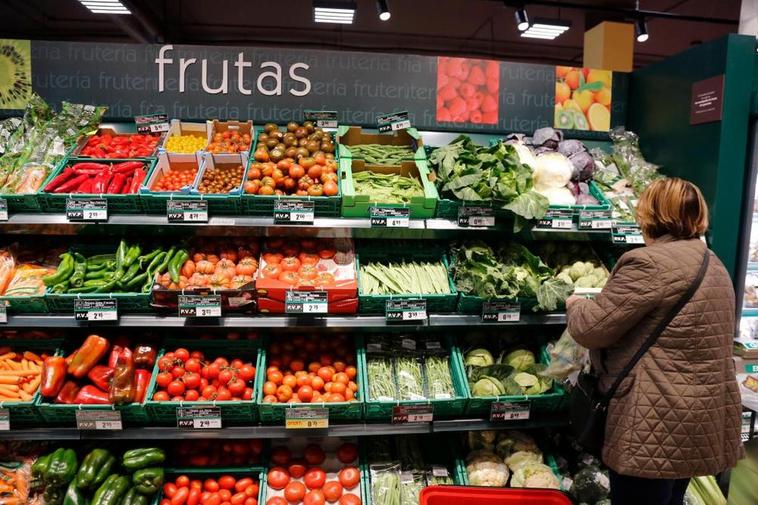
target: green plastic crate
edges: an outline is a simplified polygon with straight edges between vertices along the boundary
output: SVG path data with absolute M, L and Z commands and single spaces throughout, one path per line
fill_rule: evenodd
M 611 205 L 600 188 L 594 181 L 590 181 L 588 185 L 589 185 L 590 194 L 598 200 L 598 204 L 584 205 L 550 205 L 547 210 L 569 210 L 573 212 L 575 217 L 578 217 L 581 211 L 608 211 L 611 209 Z
M 158 354 L 146 395 L 146 405 L 151 418 L 154 424 L 165 426 L 176 426 L 176 407 L 200 408 L 215 407 L 221 408 L 222 426 L 251 424 L 257 420 L 256 399 L 229 401 L 192 401 L 178 402 L 168 401 L 164 402 L 151 400 L 157 389 L 156 378 L 159 372 L 158 365 L 159 360 L 168 350 L 180 347 L 185 347 L 191 351 L 200 350 L 209 357 L 224 355 L 230 358 L 248 359 L 255 365 L 256 371 L 265 370 L 260 367 L 261 363 L 261 351 L 258 342 L 247 340 L 170 340 L 164 341 L 164 346 Z M 254 388 L 258 388 L 258 380 L 256 376 Z M 255 399 L 256 389 L 253 395 Z
M 20 296 L 0 296 L 0 303 L 5 303 L 8 313 L 15 314 L 25 314 L 48 313 L 49 311 L 47 303 L 44 294 L 40 295 Z
M 150 293 L 91 293 L 67 294 L 53 293 L 48 289 L 45 295 L 45 299 L 50 313 L 73 313 L 74 309 L 74 300 L 78 298 L 85 299 L 99 299 L 108 298 L 117 300 L 119 313 L 148 313 L 153 311 L 150 305 Z
M 266 471 L 263 467 L 257 466 L 247 466 L 243 467 L 219 467 L 213 468 L 183 467 L 185 468 L 174 467 L 165 469 L 165 476 L 164 483 L 173 482 L 175 478 L 181 475 L 185 475 L 189 476 L 191 480 L 197 479 L 203 481 L 208 478 L 216 478 L 225 475 L 230 475 L 236 478 L 250 477 L 257 481 L 259 485 L 259 492 L 257 498 L 259 504 L 263 505 Z M 155 495 L 151 505 L 156 505 L 160 503 L 164 497 L 162 485 L 160 491 Z
M 397 253 L 387 251 L 383 254 L 373 251 L 364 253 L 360 251 L 356 258 L 356 268 L 358 277 L 359 295 L 359 314 L 385 314 L 386 302 L 391 299 L 396 300 L 425 299 L 427 306 L 427 313 L 443 313 L 455 311 L 458 294 L 451 276 L 449 275 L 450 269 L 447 256 L 443 254 L 441 257 L 435 253 L 435 248 L 418 250 L 406 257 L 398 257 Z M 400 259 L 423 261 L 442 261 L 448 273 L 448 281 L 451 292 L 450 294 L 420 294 L 386 295 L 363 295 L 360 288 L 361 282 L 360 261 L 366 262 L 377 261 L 396 261 Z
M 175 200 L 182 201 L 203 199 L 189 193 L 190 189 L 197 183 L 201 170 L 202 158 L 197 157 L 199 153 L 187 155 L 187 154 L 160 153 L 157 160 L 146 177 L 139 191 L 141 201 L 145 212 L 151 214 L 166 214 L 167 210 L 167 202 L 170 200 Z M 187 188 L 187 192 L 175 191 L 177 192 L 163 192 L 151 191 L 148 186 L 154 177 L 156 177 L 165 167 L 173 162 L 178 163 L 193 163 L 192 156 L 197 165 L 197 172 L 193 183 Z
M 368 165 L 362 160 L 352 160 L 348 158 L 341 158 L 339 162 L 342 195 L 342 217 L 370 218 L 370 207 L 395 208 L 410 208 L 410 219 L 425 219 L 434 217 L 438 198 L 438 194 L 433 182 L 426 161 L 420 160 L 404 162 L 399 166 L 388 166 Z M 357 195 L 355 191 L 352 173 L 365 170 L 371 170 L 376 172 L 410 174 L 419 179 L 424 190 L 424 196 L 414 196 L 409 204 L 385 203 L 372 201 L 371 196 L 367 195 Z
M 358 156 L 354 156 L 350 148 L 351 145 L 370 144 L 397 145 L 408 145 L 413 149 L 414 153 L 409 153 L 408 160 L 426 160 L 427 157 L 424 144 L 420 134 L 416 128 L 409 128 L 393 132 L 392 134 L 364 133 L 360 126 L 351 126 L 343 125 L 338 128 L 336 136 L 336 141 L 340 158 L 359 159 L 363 159 Z
M 269 424 L 284 422 L 286 415 L 284 411 L 288 408 L 325 408 L 329 410 L 329 422 L 335 421 L 356 420 L 362 419 L 363 409 L 361 355 L 362 351 L 360 338 L 356 336 L 356 363 L 358 384 L 357 401 L 310 403 L 263 403 L 263 386 L 266 381 L 267 356 L 266 351 L 269 341 L 261 348 L 259 365 L 258 370 L 262 371 L 257 374 L 255 391 L 259 414 L 261 422 Z
M 97 405 L 80 405 L 58 404 L 48 403 L 43 397 L 38 397 L 36 406 L 46 425 L 67 426 L 76 426 L 76 410 L 97 411 L 105 411 L 116 410 L 121 412 L 122 421 L 124 425 L 141 426 L 145 426 L 150 424 L 150 419 L 144 403 L 140 404 L 131 404 L 122 406 L 106 405 L 101 404 Z
M 531 405 L 531 414 L 560 412 L 567 407 L 567 396 L 565 391 L 558 382 L 554 381 L 553 386 L 549 392 L 544 394 L 531 396 L 528 395 L 475 397 L 471 395 L 470 388 L 466 379 L 468 398 L 469 396 L 467 414 L 473 417 L 489 417 L 492 402 L 523 402 L 528 401 Z M 539 356 L 540 358 L 539 363 L 550 364 L 550 358 L 546 348 L 542 346 Z M 463 376 L 466 377 L 465 370 L 463 368 Z
M 364 402 L 365 420 L 388 421 L 392 419 L 394 406 L 432 405 L 434 409 L 434 419 L 451 418 L 464 414 L 466 407 L 468 395 L 468 388 L 465 377 L 461 372 L 462 357 L 458 348 L 453 344 L 452 337 L 444 337 L 445 348 L 449 351 L 450 368 L 451 376 L 456 396 L 449 399 L 409 400 L 387 401 L 369 399 L 369 379 L 367 369 L 367 354 L 365 346 L 360 354 L 362 381 L 361 389 Z
M 138 214 L 144 212 L 143 204 L 139 192 L 132 194 L 78 194 L 48 193 L 41 190 L 38 195 L 43 211 L 53 213 L 65 212 L 67 198 L 71 197 L 84 198 L 104 198 L 108 204 L 108 214 Z M 52 177 L 55 177 L 68 165 L 79 162 L 118 163 L 128 161 L 140 161 L 145 163 L 148 175 L 156 163 L 155 159 L 124 160 L 108 159 L 101 160 L 68 158 L 65 163 L 62 163 L 54 173 Z

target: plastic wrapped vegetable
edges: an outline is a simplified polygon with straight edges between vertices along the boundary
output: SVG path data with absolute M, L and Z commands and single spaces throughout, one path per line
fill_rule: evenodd
M 514 452 L 504 459 L 504 461 L 510 470 L 514 472 L 525 465 L 536 464 L 541 464 L 543 460 L 541 453 L 523 450 Z
M 595 503 L 609 496 L 610 488 L 610 482 L 607 474 L 596 466 L 589 466 L 582 469 L 575 474 L 570 490 L 570 492 L 576 499 L 579 502 Z
M 542 462 L 541 452 L 533 437 L 523 432 L 516 430 L 511 430 L 503 432 L 499 435 L 495 451 L 501 458 L 506 459 L 512 454 L 518 452 L 529 452 L 539 455 L 539 462 Z M 512 465 L 506 461 L 509 467 Z
M 470 453 L 466 459 L 466 469 L 470 485 L 476 486 L 497 487 L 503 487 L 507 484 L 509 476 L 508 468 L 502 460 L 498 456 L 491 452 L 486 450 L 478 450 Z
M 537 488 L 560 489 L 560 482 L 549 466 L 539 463 L 528 463 L 518 467 L 514 472 L 511 481 L 511 487 L 524 488 Z
M 372 502 L 376 505 L 400 505 L 401 501 L 400 479 L 399 472 L 399 465 L 371 465 L 370 469 L 371 491 Z
M 402 400 L 421 400 L 426 399 L 423 389 L 422 372 L 421 365 L 417 359 L 413 357 L 403 356 L 396 358 L 395 363 L 399 397 Z
M 572 374 L 576 374 L 589 364 L 589 351 L 577 343 L 571 336 L 568 330 L 564 330 L 559 340 L 555 343 L 548 344 L 548 351 L 551 357 L 550 364 L 543 370 L 539 372 L 541 376 L 552 378 L 559 381 L 567 380 Z
M 434 399 L 445 399 L 455 397 L 455 392 L 452 380 L 448 356 L 427 356 L 424 361 L 424 366 L 426 374 L 429 396 Z

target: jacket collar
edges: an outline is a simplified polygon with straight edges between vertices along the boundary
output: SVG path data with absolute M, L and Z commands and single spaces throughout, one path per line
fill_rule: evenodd
M 678 241 L 687 241 L 696 240 L 700 241 L 700 238 L 683 239 L 679 239 L 669 234 L 665 234 L 655 239 L 652 245 L 664 244 L 673 242 Z

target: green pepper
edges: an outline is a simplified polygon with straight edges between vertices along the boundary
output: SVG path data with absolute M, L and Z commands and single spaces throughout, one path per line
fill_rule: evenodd
M 49 466 L 50 461 L 52 454 L 47 454 L 37 458 L 31 467 L 31 473 L 34 478 L 39 478 L 44 476 Z
M 73 273 L 70 278 L 70 282 L 72 286 L 77 287 L 81 287 L 83 283 L 86 272 L 87 266 L 87 260 L 82 254 L 78 253 L 74 253 L 74 268 Z
M 68 294 L 77 294 L 92 293 L 96 291 L 97 287 L 95 286 L 82 286 L 84 287 L 80 287 L 68 289 Z
M 140 255 L 141 253 L 141 249 L 139 245 L 136 245 L 129 248 L 125 256 L 123 264 L 126 268 L 127 267 L 131 266 Z
M 91 505 L 119 505 L 124 495 L 127 493 L 130 483 L 129 477 L 120 475 L 113 474 L 108 477 L 98 489 L 94 495 Z
M 115 260 L 116 256 L 113 254 L 102 254 L 98 255 L 92 256 L 88 258 L 88 263 L 91 265 L 104 265 L 110 262 Z
M 63 505 L 86 505 L 86 500 L 82 492 L 77 486 L 75 481 L 72 481 L 69 485 L 65 494 L 63 501 Z
M 125 287 L 125 291 L 130 292 L 134 290 L 139 286 L 143 284 L 147 278 L 147 273 L 145 272 L 141 274 L 136 276 L 127 283 Z
M 115 458 L 108 450 L 100 448 L 96 448 L 86 455 L 82 462 L 76 477 L 76 484 L 79 489 L 88 489 L 93 488 L 103 482 L 110 473 L 111 469 L 115 463 Z
M 47 286 L 52 286 L 60 283 L 68 279 L 73 274 L 75 263 L 73 257 L 70 253 L 65 253 L 60 256 L 61 260 L 55 273 L 49 276 L 43 277 L 43 283 Z
M 59 294 L 64 293 L 69 289 L 69 282 L 70 281 L 66 280 L 51 287 L 52 292 L 57 293 Z
M 127 245 L 125 241 L 121 240 L 118 247 L 115 255 L 116 257 L 116 267 L 120 269 L 124 266 L 127 249 Z
M 66 449 L 60 448 L 53 452 L 46 472 L 43 477 L 44 480 L 52 484 L 62 486 L 69 483 L 76 476 L 77 470 L 77 457 L 74 449 Z
M 125 284 L 129 282 L 135 275 L 137 275 L 140 270 L 140 266 L 138 262 L 132 264 L 126 272 L 119 280 L 120 282 Z
M 138 492 L 147 495 L 155 495 L 164 483 L 164 469 L 160 467 L 150 467 L 137 470 L 132 476 L 132 481 Z
M 139 493 L 135 486 L 129 489 L 129 490 L 122 500 L 120 505 L 148 505 L 148 498 L 146 495 Z
M 92 273 L 96 273 L 105 272 L 109 269 L 107 267 L 108 263 L 107 262 L 103 263 L 94 264 L 88 259 L 87 270 L 86 275 L 90 275 Z
M 82 287 L 95 287 L 95 288 L 99 287 L 108 282 L 109 282 L 106 278 L 102 277 L 104 278 L 93 279 L 87 280 L 84 282 Z
M 189 253 L 184 249 L 182 249 L 177 252 L 169 263 L 168 268 L 169 272 L 172 282 L 177 283 L 180 281 L 180 271 L 186 260 L 189 259 Z
M 111 279 L 111 280 L 99 286 L 95 287 L 94 293 L 109 293 L 114 292 L 114 288 L 118 285 L 119 281 L 118 279 Z
M 153 448 L 143 448 L 126 451 L 123 456 L 122 465 L 129 471 L 133 471 L 161 463 L 165 460 L 165 452 L 160 448 L 151 447 Z
M 176 256 L 174 255 L 178 252 L 175 247 L 171 247 L 164 257 L 162 261 L 157 265 L 156 265 L 154 269 L 151 273 L 154 277 L 155 274 L 161 274 L 165 270 L 166 270 L 171 260 Z
M 166 252 L 161 252 L 155 256 L 149 264 L 146 270 L 148 275 L 152 275 L 155 269 L 162 263 L 165 258 L 167 254 Z
M 145 270 L 145 264 L 149 265 L 155 257 L 162 252 L 162 248 L 156 248 L 150 253 L 139 257 L 138 260 L 141 270 Z

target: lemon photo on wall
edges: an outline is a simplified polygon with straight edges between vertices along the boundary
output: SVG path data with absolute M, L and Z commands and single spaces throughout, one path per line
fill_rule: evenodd
M 24 108 L 32 94 L 31 53 L 31 44 L 29 40 L 22 40 L 0 39 L 0 109 L 19 109 Z

